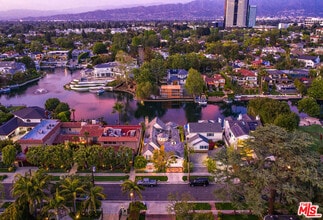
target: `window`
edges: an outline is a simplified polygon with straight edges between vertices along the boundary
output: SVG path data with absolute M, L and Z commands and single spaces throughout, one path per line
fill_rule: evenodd
M 214 133 L 207 133 L 207 136 L 210 137 L 210 136 L 214 136 Z
M 202 146 L 201 144 L 200 148 L 201 150 L 208 149 L 208 146 Z

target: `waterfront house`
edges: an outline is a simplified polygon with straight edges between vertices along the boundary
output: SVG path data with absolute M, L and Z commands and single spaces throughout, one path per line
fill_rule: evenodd
M 18 72 L 24 72 L 26 71 L 26 67 L 25 64 L 19 62 L 11 61 L 0 61 L 0 75 L 4 77 L 7 75 L 12 75 Z
M 211 77 L 207 77 L 209 76 L 203 75 L 203 77 L 204 81 L 208 88 L 209 89 L 221 90 L 224 88 L 225 84 L 225 78 L 219 74 L 215 74 Z
M 254 72 L 250 70 L 244 69 L 236 69 L 235 72 L 236 73 L 233 79 L 235 82 L 236 80 L 239 85 L 253 88 L 253 87 L 257 87 L 258 83 L 257 82 L 257 74 Z
M 33 128 L 43 120 L 48 118 L 48 115 L 47 115 L 45 110 L 39 107 L 35 106 L 31 107 L 27 107 L 13 112 L 14 117 L 2 125 L 0 127 L 0 140 L 7 139 L 11 139 L 15 140 L 20 138 L 19 137 L 27 132 Z
M 168 70 L 167 71 L 167 84 L 170 85 L 184 85 L 186 81 L 188 75 L 188 71 L 183 69 L 170 69 Z
M 109 62 L 107 63 L 99 64 L 94 66 L 93 75 L 96 79 L 97 78 L 115 77 L 121 74 L 121 72 L 118 66 L 120 65 L 116 62 Z
M 250 116 L 247 114 L 239 114 L 238 118 L 236 119 L 231 116 L 224 119 L 224 131 L 223 135 L 225 143 L 228 146 L 232 146 L 236 149 L 243 146 L 242 143 L 246 140 L 250 138 L 250 132 L 254 131 L 257 127 L 262 125 L 259 117 L 254 118 Z
M 183 89 L 181 85 L 161 85 L 160 90 L 160 94 L 161 98 L 171 99 L 175 99 L 182 98 L 183 96 Z
M 172 155 L 169 159 L 170 163 L 166 171 L 169 172 L 183 172 L 184 150 L 184 146 L 180 139 L 179 133 L 177 127 L 177 125 L 171 122 L 165 123 L 157 117 L 149 122 L 147 117 L 145 120 L 145 126 L 146 128 L 144 136 L 144 145 L 141 153 L 148 161 L 152 159 L 154 150 L 160 150 L 163 145 L 164 150 Z
M 39 123 L 31 130 L 21 138 L 17 141 L 21 146 L 22 152 L 25 153 L 27 152 L 29 147 L 37 146 L 52 145 L 54 142 L 57 135 L 59 134 L 60 130 L 60 123 L 58 120 L 46 119 L 44 120 L 43 120 Z
M 195 151 L 202 152 L 207 152 L 209 149 L 209 143 L 211 142 L 215 142 L 221 140 L 222 140 L 222 135 L 223 131 L 222 126 L 220 122 L 216 122 L 212 120 L 202 120 L 202 121 L 191 123 L 189 123 L 185 126 L 187 143 L 189 147 Z

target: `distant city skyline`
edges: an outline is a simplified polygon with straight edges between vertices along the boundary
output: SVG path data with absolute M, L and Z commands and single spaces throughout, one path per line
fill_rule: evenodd
M 159 4 L 176 3 L 186 3 L 194 0 L 138 0 L 134 1 L 130 0 L 97 0 L 93 1 L 85 0 L 46 0 L 48 1 L 40 0 L 0 0 L 0 11 L 17 10 L 15 9 L 36 10 L 49 11 L 53 10 L 57 11 L 61 10 L 76 9 L 84 11 L 89 10 L 102 8 L 103 9 L 115 8 L 131 6 Z

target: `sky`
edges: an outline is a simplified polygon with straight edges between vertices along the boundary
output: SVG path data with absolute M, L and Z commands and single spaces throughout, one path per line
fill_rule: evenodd
M 15 9 L 21 9 L 44 10 L 53 10 L 76 9 L 94 9 L 92 8 L 98 9 L 102 6 L 102 9 L 116 8 L 120 7 L 136 5 L 154 4 L 159 3 L 157 4 L 176 3 L 184 3 L 189 2 L 194 0 L 0 0 L 0 11 L 5 11 Z

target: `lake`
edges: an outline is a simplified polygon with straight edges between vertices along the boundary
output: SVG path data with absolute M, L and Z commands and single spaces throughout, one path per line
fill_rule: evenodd
M 65 90 L 64 85 L 75 79 L 80 79 L 80 71 L 70 71 L 66 69 L 57 69 L 48 73 L 41 79 L 37 82 L 32 83 L 8 94 L 2 94 L 0 97 L 0 103 L 5 106 L 14 105 L 39 106 L 43 108 L 47 99 L 52 98 L 58 98 L 60 101 L 68 103 L 71 109 L 75 109 L 75 120 L 83 120 L 102 119 L 109 124 L 114 124 L 118 123 L 118 113 L 112 113 L 114 104 L 118 101 L 124 103 L 126 111 L 122 114 L 121 123 L 137 124 L 143 121 L 147 115 L 150 119 L 156 116 L 160 117 L 165 122 L 172 121 L 182 125 L 188 122 L 195 122 L 198 120 L 215 120 L 222 119 L 226 116 L 242 112 L 246 113 L 246 107 L 242 105 L 229 105 L 222 103 L 209 104 L 205 107 L 201 107 L 197 104 L 192 102 L 147 102 L 143 104 L 137 103 L 130 94 L 115 92 L 106 92 L 99 96 L 93 93 L 85 92 L 80 92 Z

